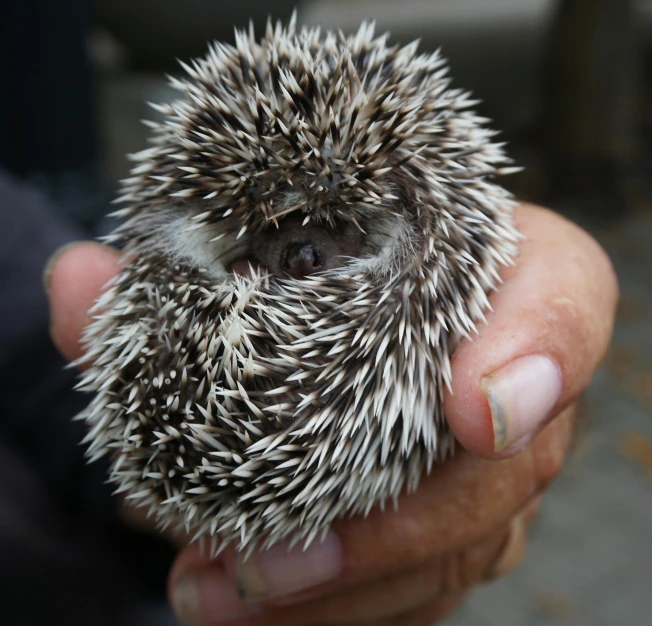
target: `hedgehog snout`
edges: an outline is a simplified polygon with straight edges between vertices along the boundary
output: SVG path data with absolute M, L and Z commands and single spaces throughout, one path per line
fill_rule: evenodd
M 326 269 L 326 259 L 323 251 L 319 246 L 312 243 L 293 243 L 289 244 L 281 254 L 280 264 L 282 269 L 294 278 L 300 278 Z
M 361 233 L 354 225 L 343 222 L 334 223 L 305 221 L 305 215 L 288 217 L 260 231 L 252 237 L 248 261 L 252 261 L 255 265 L 264 267 L 270 274 L 298 278 L 337 268 L 352 258 L 358 258 L 361 254 L 363 242 Z M 241 265 L 234 264 L 236 273 Z

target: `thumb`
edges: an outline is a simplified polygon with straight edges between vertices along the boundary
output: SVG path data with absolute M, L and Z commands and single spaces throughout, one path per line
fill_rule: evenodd
M 88 312 L 97 297 L 99 297 L 105 284 L 120 270 L 120 257 L 118 252 L 100 244 L 92 242 L 75 242 L 56 251 L 48 262 L 44 275 L 44 281 L 50 304 L 50 332 L 54 343 L 64 357 L 73 362 L 82 356 L 81 336 L 85 327 L 92 321 Z
M 461 344 L 452 359 L 453 393 L 445 398 L 445 410 L 449 424 L 460 443 L 473 453 L 489 458 L 504 457 L 519 451 L 557 414 L 581 394 L 606 350 L 612 331 L 618 292 L 616 278 L 606 254 L 587 233 L 554 213 L 534 206 L 523 206 L 517 212 L 517 226 L 525 238 L 516 267 L 505 274 L 505 283 L 491 299 L 493 311 L 487 318 L 488 324 L 479 328 L 479 336 Z

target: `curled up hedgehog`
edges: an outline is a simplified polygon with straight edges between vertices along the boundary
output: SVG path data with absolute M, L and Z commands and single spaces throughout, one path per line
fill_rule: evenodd
M 183 98 L 158 108 L 164 119 L 151 125 L 153 146 L 134 157 L 138 164 L 125 184 L 120 215 L 126 220 L 108 240 L 124 248 L 125 266 L 93 307 L 94 320 L 84 336 L 88 369 L 79 386 L 95 396 L 79 417 L 87 422 L 89 457 L 111 456 L 111 481 L 137 505 L 146 506 L 162 525 L 182 524 L 196 537 L 212 538 L 214 551 L 229 544 L 246 553 L 284 539 L 308 543 L 325 533 L 334 519 L 367 512 L 416 488 L 421 475 L 454 449 L 442 407 L 444 389 L 451 384 L 450 357 L 461 339 L 472 336 L 488 305 L 487 294 L 498 285 L 500 268 L 513 263 L 520 238 L 513 224 L 514 202 L 493 178 L 514 171 L 495 135 L 471 109 L 475 104 L 464 91 L 452 88 L 440 54 L 418 54 L 417 45 L 391 46 L 366 23 L 352 36 L 296 28 L 294 18 L 287 26 L 270 24 L 259 42 L 252 32 L 236 32 L 235 46 L 213 43 L 206 57 L 184 67 L 187 76 L 171 81 Z

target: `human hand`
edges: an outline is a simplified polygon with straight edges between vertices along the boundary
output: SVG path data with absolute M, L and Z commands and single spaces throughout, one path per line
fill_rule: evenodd
M 574 429 L 574 404 L 606 350 L 613 322 L 618 287 L 610 264 L 600 247 L 583 231 L 551 212 L 527 205 L 517 210 L 517 227 L 526 236 L 516 268 L 504 273 L 505 285 L 490 298 L 493 310 L 474 341 L 462 343 L 452 359 L 453 393 L 446 398 L 446 416 L 461 446 L 456 455 L 423 479 L 417 492 L 400 499 L 398 510 L 374 511 L 368 517 L 339 521 L 323 544 L 314 543 L 305 553 L 299 547 L 288 553 L 280 545 L 243 563 L 231 551 L 212 562 L 193 545 L 182 548 L 170 574 L 169 597 L 184 625 L 223 624 L 242 626 L 345 625 L 426 626 L 449 612 L 473 585 L 494 578 L 516 566 L 524 551 L 527 526 L 535 513 L 540 495 L 562 467 Z M 90 242 L 65 249 L 49 267 L 48 280 L 52 314 L 52 338 L 63 354 L 71 360 L 81 356 L 79 337 L 88 320 L 86 312 L 104 284 L 119 268 L 116 253 Z

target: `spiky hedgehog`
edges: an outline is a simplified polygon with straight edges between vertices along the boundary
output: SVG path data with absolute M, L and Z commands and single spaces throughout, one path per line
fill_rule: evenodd
M 368 511 L 416 488 L 420 477 L 454 448 L 442 409 L 444 389 L 451 384 L 450 356 L 462 338 L 471 336 L 488 305 L 487 294 L 498 285 L 500 268 L 513 263 L 520 238 L 513 225 L 513 200 L 493 179 L 513 169 L 467 93 L 451 87 L 445 62 L 439 54 L 418 54 L 416 42 L 405 47 L 389 46 L 387 35 L 375 37 L 373 24 L 365 24 L 351 37 L 312 29 L 296 29 L 294 18 L 287 27 L 270 22 L 260 43 L 251 31 L 236 32 L 236 46 L 214 43 L 206 57 L 184 67 L 188 77 L 171 81 L 185 97 L 159 109 L 165 119 L 152 127 L 154 145 L 134 157 L 138 164 L 125 184 L 123 223 L 109 240 L 124 247 L 127 264 L 94 306 L 95 319 L 84 336 L 89 368 L 79 386 L 95 395 L 81 417 L 89 424 L 89 457 L 111 456 L 111 480 L 137 504 L 148 506 L 161 525 L 181 523 L 198 537 L 212 537 L 214 550 L 231 543 L 245 552 L 285 539 L 309 542 L 324 533 L 335 519 Z

